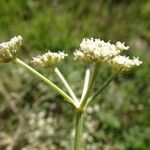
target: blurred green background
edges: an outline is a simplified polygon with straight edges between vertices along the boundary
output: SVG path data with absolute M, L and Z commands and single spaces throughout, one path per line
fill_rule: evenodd
M 0 0 L 0 41 L 2 42 L 7 40 L 14 36 L 19 34 L 23 36 L 23 46 L 19 53 L 19 58 L 30 64 L 30 61 L 33 56 L 47 52 L 49 49 L 53 51 L 64 50 L 71 54 L 76 49 L 78 49 L 82 38 L 87 37 L 99 38 L 113 42 L 120 41 L 124 42 L 131 47 L 127 55 L 133 55 L 140 58 L 143 62 L 142 66 L 122 76 L 120 76 L 98 97 L 97 102 L 88 108 L 85 119 L 85 128 L 83 136 L 83 150 L 150 150 L 150 55 L 150 1 L 146 0 Z M 69 150 L 72 144 L 74 129 L 73 130 L 74 122 L 73 118 L 74 112 L 70 106 L 60 99 L 63 99 L 44 84 L 36 79 L 22 68 L 14 64 L 0 64 L 0 150 Z M 84 71 L 88 66 L 73 60 L 73 56 L 69 56 L 67 60 L 59 67 L 68 81 L 76 92 L 77 96 L 80 96 L 84 79 Z M 100 71 L 96 88 L 105 81 L 113 71 L 107 66 L 103 66 Z M 52 70 L 39 70 L 45 75 L 61 87 L 64 88 L 55 75 Z

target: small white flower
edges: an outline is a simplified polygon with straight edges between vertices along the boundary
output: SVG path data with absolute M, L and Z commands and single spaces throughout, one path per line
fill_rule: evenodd
M 40 55 L 36 57 L 34 57 L 32 62 L 36 65 L 40 67 L 46 67 L 44 68 L 51 67 L 55 67 L 61 60 L 65 58 L 68 54 L 66 54 L 62 52 L 57 52 L 59 53 L 53 52 L 48 51 L 48 52 L 43 55 Z
M 76 50 L 74 53 L 75 59 L 78 59 L 83 61 L 84 62 L 94 62 L 92 61 L 102 62 L 107 61 L 112 58 L 120 54 L 123 50 L 127 50 L 129 48 L 124 46 L 124 43 L 118 42 L 117 41 L 116 45 L 112 44 L 109 42 L 104 42 L 104 41 L 99 39 L 95 39 L 91 38 L 92 39 L 83 39 L 80 45 L 80 50 Z
M 121 55 L 114 57 L 113 59 L 109 61 L 109 64 L 114 68 L 117 70 L 121 69 L 121 71 L 128 71 L 133 68 L 142 64 L 142 61 L 139 61 L 139 58 L 137 58 L 133 57 L 133 59 L 129 59 L 129 57 L 123 56 L 119 56 Z
M 78 59 L 84 62 L 89 63 L 93 61 L 94 59 L 92 55 L 88 54 L 85 55 L 82 51 L 77 50 L 73 53 L 75 57 L 75 59 Z
M 22 38 L 19 34 L 19 36 L 16 37 L 16 36 L 11 39 L 10 41 L 1 43 L 0 46 L 0 63 L 6 63 L 14 59 L 15 59 L 16 55 L 18 50 L 22 44 Z
M 129 48 L 129 46 L 125 46 L 123 42 L 122 44 L 119 40 L 116 44 L 116 48 L 120 50 L 120 51 L 124 50 L 128 50 Z

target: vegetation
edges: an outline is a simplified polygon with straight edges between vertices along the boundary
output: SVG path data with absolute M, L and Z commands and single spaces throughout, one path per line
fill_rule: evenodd
M 148 150 L 150 147 L 149 106 L 150 88 L 149 84 L 150 66 L 149 56 L 150 24 L 149 16 L 150 12 L 150 2 L 147 0 L 142 1 L 138 0 L 94 0 L 79 0 L 73 1 L 67 0 L 63 1 L 59 0 L 38 0 L 0 0 L 0 40 L 4 41 L 15 35 L 22 35 L 24 38 L 24 43 L 21 52 L 21 57 L 28 58 L 25 62 L 29 62 L 31 57 L 36 54 L 40 54 L 45 52 L 49 49 L 56 51 L 65 49 L 68 53 L 72 53 L 78 46 L 82 38 L 89 37 L 100 38 L 114 42 L 119 41 L 126 41 L 127 45 L 130 45 L 130 54 L 134 53 L 142 59 L 143 63 L 141 67 L 128 73 L 124 77 L 119 77 L 103 92 L 101 96 L 97 98 L 97 102 L 87 109 L 85 127 L 87 132 L 83 132 L 83 149 L 90 150 L 96 150 L 100 149 L 109 150 Z M 19 67 L 11 64 L 4 65 L 0 64 L 1 75 L 0 80 L 0 149 L 17 149 L 28 150 L 32 149 L 45 150 L 69 150 L 72 143 L 74 121 L 72 116 L 74 113 L 66 103 L 60 101 L 61 97 L 51 90 L 48 89 L 46 85 L 34 79 L 30 74 Z M 62 64 L 60 68 L 63 73 L 71 84 L 73 89 L 77 92 L 78 97 L 81 93 L 82 87 L 79 86 L 84 82 L 78 76 L 83 78 L 86 65 L 77 63 L 71 57 Z M 52 70 L 44 70 L 40 70 L 50 79 L 55 82 L 61 87 L 63 87 L 54 74 Z M 111 73 L 107 66 L 100 69 L 100 77 L 99 82 L 102 83 Z M 70 64 L 66 68 L 66 63 Z

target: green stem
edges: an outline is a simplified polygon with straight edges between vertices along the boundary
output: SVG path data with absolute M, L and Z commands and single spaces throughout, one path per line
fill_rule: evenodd
M 70 103 L 74 106 L 76 107 L 76 105 L 72 99 L 71 98 L 71 97 L 66 94 L 66 93 L 53 83 L 44 76 L 28 65 L 18 58 L 17 59 L 16 57 L 15 62 L 20 65 L 31 73 L 37 77 L 41 80 L 43 81 L 50 87 L 58 93 L 65 98 L 66 101 Z
M 88 99 L 91 93 L 96 80 L 100 66 L 100 63 L 96 63 L 95 65 L 93 74 L 88 87 L 86 94 L 84 98 L 81 102 L 80 107 L 81 110 L 84 109 L 84 105 L 85 106 Z
M 76 105 L 80 106 L 79 105 L 79 101 L 71 88 L 66 80 L 62 74 L 59 70 L 60 69 L 56 68 L 54 70 L 55 72 L 58 76 L 61 81 L 68 91 L 73 100 L 75 101 Z
M 121 70 L 122 69 L 119 70 L 108 78 L 100 88 L 90 97 L 88 101 L 86 106 L 92 102 L 92 100 L 95 100 L 96 99 L 98 95 L 100 95 L 101 92 L 112 82 Z
M 81 101 L 84 99 L 84 98 L 86 94 L 88 88 L 90 77 L 90 71 L 91 70 L 87 69 L 85 75 L 85 79 L 83 88 L 81 98 L 80 102 Z
M 74 146 L 74 150 L 80 150 L 81 148 L 81 143 L 82 135 L 83 121 L 83 115 L 84 115 L 82 111 L 80 111 L 76 110 L 76 114 L 75 118 L 76 116 L 75 120 L 76 118 L 75 129 L 75 133 Z

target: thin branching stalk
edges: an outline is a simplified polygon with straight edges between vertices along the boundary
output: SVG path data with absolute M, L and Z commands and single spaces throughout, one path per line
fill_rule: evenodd
M 100 67 L 100 63 L 99 62 L 95 64 L 94 71 L 91 78 L 88 88 L 86 94 L 84 98 L 81 102 L 80 107 L 80 109 L 84 109 L 84 105 L 85 106 L 88 99 L 93 89 L 93 87 L 95 83 L 98 73 Z
M 88 87 L 90 79 L 90 69 L 87 69 L 85 75 L 85 79 L 83 88 L 81 98 L 80 102 L 81 101 L 82 101 L 86 94 Z
M 88 105 L 92 102 L 98 97 L 96 96 L 99 96 L 106 87 L 112 82 L 119 73 L 121 70 L 120 68 L 119 70 L 109 77 L 97 91 L 88 99 L 87 105 Z
M 72 104 L 72 105 L 76 107 L 76 103 L 74 102 L 70 96 L 69 96 L 62 90 L 52 82 L 49 80 L 44 76 L 28 65 L 18 58 L 17 59 L 16 57 L 15 62 L 20 65 L 34 75 L 38 78 L 43 81 L 50 87 L 62 96 L 63 96 L 65 100 Z
M 62 74 L 59 70 L 60 69 L 56 68 L 54 70 L 57 75 L 61 81 L 68 91 L 73 100 L 75 101 L 76 105 L 79 105 L 79 101 L 77 97 L 76 96 L 68 83 Z

